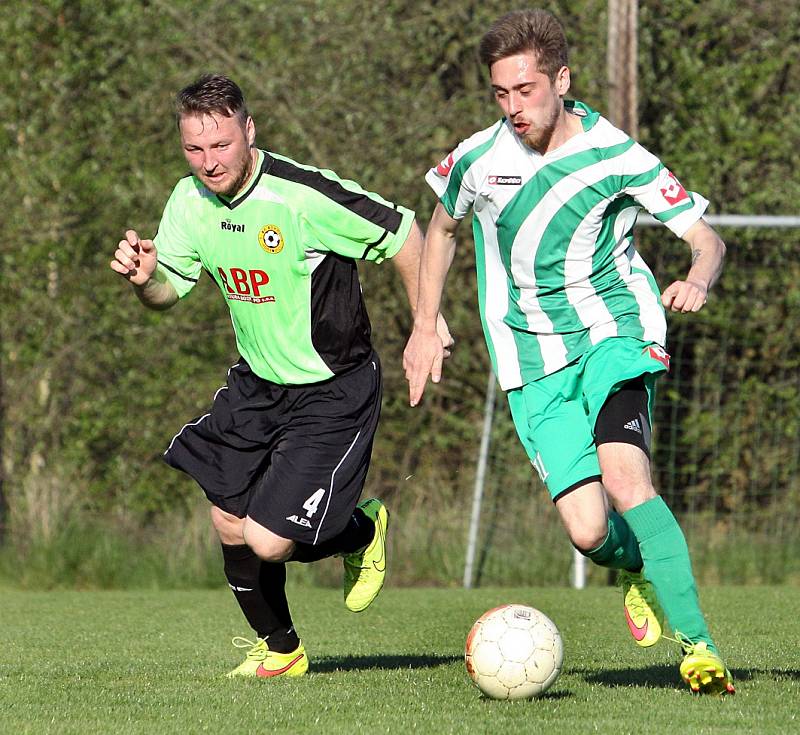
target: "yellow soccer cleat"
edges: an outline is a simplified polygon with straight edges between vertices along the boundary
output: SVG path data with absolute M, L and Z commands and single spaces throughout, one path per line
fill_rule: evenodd
M 373 538 L 366 548 L 361 551 L 343 555 L 344 571 L 344 598 L 347 608 L 354 612 L 363 611 L 372 603 L 382 588 L 385 580 L 386 566 L 386 539 L 389 515 L 383 503 L 375 498 L 362 502 L 358 507 L 376 524 Z
M 295 677 L 307 674 L 309 663 L 302 641 L 292 653 L 281 653 L 270 651 L 265 639 L 259 639 L 255 642 L 237 636 L 232 641 L 234 646 L 238 648 L 249 648 L 244 662 L 227 674 L 228 679 L 240 676 L 263 678 L 269 678 L 278 676 Z
M 658 642 L 662 635 L 665 617 L 664 613 L 657 599 L 653 585 L 641 574 L 622 570 L 619 575 L 618 582 L 623 587 L 625 616 L 628 627 L 634 639 L 639 646 L 649 647 Z
M 709 649 L 706 642 L 692 643 L 681 640 L 685 655 L 680 667 L 680 674 L 683 680 L 690 688 L 693 693 L 715 695 L 734 694 L 735 690 L 731 673 L 725 666 L 721 658 Z

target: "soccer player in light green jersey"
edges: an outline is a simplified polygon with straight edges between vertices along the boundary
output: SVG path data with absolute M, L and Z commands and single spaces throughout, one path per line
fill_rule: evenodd
M 167 309 L 189 294 L 204 270 L 212 278 L 229 307 L 240 357 L 206 413 L 183 426 L 165 453 L 167 463 L 195 478 L 210 500 L 212 521 L 221 541 L 226 579 L 257 639 L 234 638 L 234 645 L 247 649 L 246 659 L 228 675 L 268 678 L 302 676 L 309 668 L 308 656 L 294 626 L 285 593 L 286 561 L 311 562 L 334 555 L 343 556 L 345 605 L 354 613 L 367 609 L 383 586 L 386 569 L 386 536 L 389 514 L 381 501 L 373 498 L 357 504 L 365 482 L 380 409 L 382 387 L 380 362 L 371 345 L 371 329 L 361 292 L 355 261 L 393 259 L 412 304 L 416 303 L 422 235 L 411 212 L 327 171 L 303 165 L 255 146 L 255 125 L 238 86 L 225 76 L 204 76 L 177 94 L 176 115 L 183 153 L 192 171 L 172 190 L 155 239 L 143 238 L 132 228 L 119 243 L 110 267 L 129 281 L 142 304 L 153 309 Z M 445 346 L 452 342 L 442 318 L 438 327 Z
M 418 308 L 404 358 L 412 407 L 420 401 L 429 375 L 435 383 L 441 379 L 444 347 L 436 332 L 436 320 L 446 277 L 455 252 L 455 234 L 461 219 L 472 209 L 480 316 L 494 372 L 507 395 L 516 429 L 533 465 L 547 487 L 573 545 L 598 565 L 620 570 L 626 620 L 638 645 L 649 646 L 660 640 L 665 617 L 684 653 L 679 673 L 694 692 L 733 693 L 733 682 L 709 633 L 700 608 L 685 538 L 673 514 L 653 487 L 650 470 L 651 412 L 656 378 L 667 370 L 665 309 L 685 313 L 701 310 L 721 270 L 726 246 L 702 218 L 708 201 L 685 188 L 657 158 L 583 103 L 563 100 L 570 86 L 566 38 L 559 20 L 541 9 L 512 12 L 496 21 L 481 41 L 480 49 L 503 119 L 467 139 L 425 177 L 439 198 L 427 233 L 422 259 Z M 651 272 L 634 247 L 632 229 L 642 207 L 690 245 L 693 260 L 687 276 L 660 292 Z

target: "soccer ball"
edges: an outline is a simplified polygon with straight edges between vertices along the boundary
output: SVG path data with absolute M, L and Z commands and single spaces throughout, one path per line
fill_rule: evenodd
M 563 646 L 561 636 L 555 624 L 540 611 L 532 607 L 516 604 L 506 604 L 486 612 L 475 622 L 467 637 L 465 655 L 466 669 L 475 684 L 487 696 L 494 699 L 513 700 L 540 696 L 552 685 L 560 673 L 563 657 Z

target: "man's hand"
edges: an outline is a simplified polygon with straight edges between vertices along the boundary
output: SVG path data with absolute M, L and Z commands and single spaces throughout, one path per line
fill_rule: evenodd
M 707 287 L 699 281 L 688 279 L 684 281 L 676 281 L 666 288 L 661 297 L 662 303 L 666 309 L 676 312 L 686 313 L 699 311 L 706 304 L 708 291 Z
M 175 289 L 163 275 L 163 271 L 157 271 L 157 252 L 152 239 L 141 240 L 136 230 L 126 230 L 125 239 L 120 241 L 110 264 L 111 269 L 125 278 L 130 282 L 137 297 L 146 307 L 157 310 L 167 309 L 177 303 L 179 297 Z
M 136 286 L 142 286 L 148 281 L 156 270 L 157 262 L 157 253 L 153 241 L 148 239 L 142 240 L 135 230 L 126 230 L 125 239 L 120 241 L 110 264 L 111 269 L 123 276 Z
M 665 308 L 674 312 L 690 313 L 699 311 L 706 304 L 708 292 L 720 275 L 726 250 L 724 243 L 717 234 L 704 220 L 700 219 L 687 230 L 682 239 L 690 246 L 692 254 L 692 264 L 685 280 L 678 280 L 669 285 L 662 294 L 661 299 Z
M 436 331 L 428 331 L 415 326 L 404 351 L 403 362 L 405 376 L 409 383 L 409 394 L 410 404 L 413 408 L 421 401 L 429 375 L 433 383 L 439 383 L 441 379 L 443 362 L 449 355 L 454 342 L 444 319 L 440 314 L 437 318 Z
M 443 358 L 446 359 L 450 357 L 453 346 L 454 348 L 455 341 L 450 332 L 445 319 L 440 313 L 437 317 L 436 331 L 442 343 L 443 349 Z

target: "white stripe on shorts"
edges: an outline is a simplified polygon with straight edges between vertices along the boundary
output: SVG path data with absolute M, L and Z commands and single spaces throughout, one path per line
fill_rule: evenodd
M 313 544 L 317 543 L 320 531 L 324 522 L 327 513 L 329 508 L 330 501 L 334 487 L 334 479 L 336 473 L 354 447 L 359 437 L 361 432 L 359 431 L 348 449 L 332 472 L 329 487 L 327 500 L 325 510 L 317 528 Z

